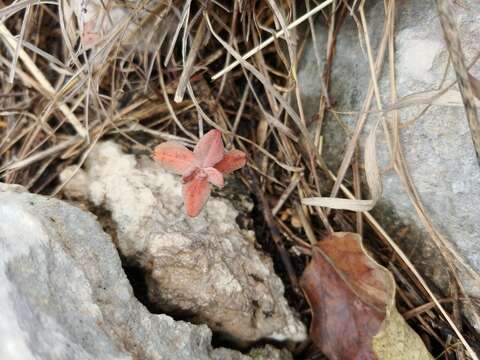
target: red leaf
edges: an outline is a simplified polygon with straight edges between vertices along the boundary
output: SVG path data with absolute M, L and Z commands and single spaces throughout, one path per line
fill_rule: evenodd
M 192 167 L 185 172 L 182 177 L 182 183 L 186 183 L 189 182 L 197 176 L 200 171 L 201 170 L 197 167 Z
M 221 137 L 221 132 L 214 129 L 205 134 L 199 141 L 195 147 L 194 152 L 196 158 L 199 163 L 199 166 L 204 168 L 211 167 L 223 159 L 224 155 L 224 149 Z
M 210 193 L 210 186 L 208 183 L 208 177 L 195 176 L 193 179 L 183 185 L 183 194 L 185 207 L 187 215 L 191 217 L 195 217 L 199 214 L 209 197 Z
M 238 150 L 233 150 L 225 155 L 220 131 L 216 130 L 211 130 L 200 139 L 193 152 L 189 150 L 184 146 L 175 142 L 165 142 L 155 148 L 154 155 L 154 159 L 160 163 L 166 169 L 182 175 L 184 201 L 187 215 L 194 217 L 198 215 L 208 198 L 210 193 L 210 189 L 209 182 L 220 187 L 224 187 L 223 173 L 229 173 L 244 166 L 246 162 L 246 157 L 244 153 Z
M 362 247 L 360 238 L 357 234 L 345 233 L 335 233 L 320 242 L 313 249 L 313 258 L 303 273 L 300 284 L 309 301 L 313 315 L 310 331 L 311 340 L 332 360 L 349 359 L 377 359 L 372 347 L 372 339 L 378 333 L 386 315 L 386 309 L 394 293 L 394 284 L 390 274 L 367 255 Z
M 213 167 L 209 167 L 202 170 L 207 174 L 208 180 L 209 182 L 217 186 L 222 187 L 224 186 L 224 181 L 223 174 L 219 171 Z
M 217 163 L 214 167 L 218 170 L 224 174 L 228 174 L 245 166 L 246 162 L 246 157 L 245 153 L 239 150 L 235 149 L 230 151 L 226 154 L 221 161 Z
M 192 151 L 191 151 L 181 144 L 174 142 L 164 142 L 156 147 L 154 151 L 154 159 L 160 163 L 162 167 L 163 167 L 169 171 L 179 174 L 183 174 L 192 168 L 194 164 L 194 155 Z

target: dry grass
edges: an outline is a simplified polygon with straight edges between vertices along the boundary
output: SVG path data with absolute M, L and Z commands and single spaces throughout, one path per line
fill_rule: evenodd
M 384 33 L 379 48 L 372 48 L 362 2 L 354 0 L 306 2 L 308 15 L 298 14 L 293 0 L 273 1 L 157 1 L 152 9 L 148 0 L 126 1 L 130 14 L 103 37 L 95 49 L 86 50 L 82 47 L 78 26 L 65 0 L 53 1 L 26 0 L 14 2 L 0 0 L 0 71 L 1 81 L 0 104 L 0 174 L 4 182 L 22 184 L 33 192 L 60 196 L 63 185 L 57 176 L 66 167 L 73 164 L 81 167 L 95 143 L 104 138 L 115 138 L 131 152 L 148 154 L 159 141 L 175 139 L 191 146 L 207 128 L 221 129 L 225 141 L 249 153 L 249 169 L 242 178 L 261 203 L 265 220 L 286 272 L 289 289 L 296 289 L 295 267 L 304 266 L 311 245 L 333 230 L 366 232 L 374 245 L 371 250 L 394 272 L 399 290 L 399 306 L 431 347 L 448 359 L 454 353 L 460 360 L 467 355 L 476 358 L 463 334 L 469 334 L 458 312 L 462 302 L 472 303 L 463 293 L 455 265 L 460 262 L 477 281 L 479 276 L 468 267 L 431 223 L 411 180 L 399 140 L 399 123 L 396 108 L 383 109 L 376 78 L 384 63 L 390 71 L 392 103 L 396 103 L 394 41 L 396 0 L 387 0 Z M 375 157 L 376 127 L 383 130 L 389 144 L 392 162 L 433 242 L 449 265 L 455 292 L 444 297 L 434 292 L 388 234 L 369 212 L 381 195 L 381 183 Z M 327 97 L 336 37 L 345 18 L 354 16 L 370 65 L 371 83 L 340 169 L 336 174 L 322 160 L 322 122 L 327 115 L 338 116 Z M 317 61 L 324 57 L 323 93 L 315 119 L 305 119 L 296 78 L 297 66 L 304 44 L 298 40 L 310 37 L 314 19 L 325 23 L 329 30 L 327 55 L 317 52 Z M 361 167 L 357 156 L 359 135 L 368 120 L 377 122 L 366 146 L 365 171 L 373 198 L 363 200 L 360 189 Z M 322 196 L 321 188 L 330 181 L 333 185 L 329 199 L 301 203 L 306 198 Z M 306 203 L 359 211 L 354 215 L 345 211 L 333 211 Z M 344 180 L 348 169 L 353 169 L 352 189 Z M 373 101 L 382 115 L 369 119 Z M 131 23 L 144 25 L 131 33 L 128 27 Z M 304 24 L 305 36 L 299 36 L 299 22 Z M 340 192 L 346 199 L 336 199 Z

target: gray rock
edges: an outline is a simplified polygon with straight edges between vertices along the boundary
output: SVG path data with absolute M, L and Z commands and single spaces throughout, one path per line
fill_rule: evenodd
M 284 289 L 281 281 L 274 272 L 271 260 L 255 249 L 253 232 L 240 230 L 235 221 L 238 213 L 228 201 L 220 198 L 211 198 L 199 216 L 195 218 L 188 218 L 184 213 L 180 178 L 164 171 L 149 158 L 136 159 L 133 155 L 124 154 L 118 145 L 112 142 L 97 144 L 86 164 L 86 171 L 81 170 L 65 190 L 67 194 L 78 195 L 83 189 L 85 198 L 109 211 L 114 224 L 118 248 L 130 264 L 138 266 L 145 272 L 150 302 L 162 311 L 188 316 L 194 323 L 205 323 L 228 338 L 241 344 L 267 339 L 289 342 L 303 341 L 306 337 L 306 328 L 296 317 L 283 297 Z
M 137 359 L 238 359 L 247 360 L 252 358 L 238 352 L 225 349 L 211 349 L 211 330 L 205 325 L 199 326 L 174 320 L 167 315 L 151 315 L 133 296 L 130 285 L 122 269 L 119 257 L 110 238 L 103 231 L 92 215 L 61 201 L 30 194 L 17 187 L 0 184 L 0 359 L 17 360 L 42 359 L 102 360 Z
M 478 239 L 480 232 L 480 173 L 463 107 L 434 106 L 418 120 L 412 121 L 424 106 L 415 106 L 400 110 L 400 120 L 406 125 L 401 131 L 401 139 L 407 163 L 414 182 L 426 207 L 429 216 L 437 228 L 458 250 L 473 268 L 480 271 L 480 243 Z M 434 0 L 406 0 L 397 3 L 396 31 L 395 35 L 397 88 L 400 97 L 427 90 L 434 90 L 439 86 L 446 66 L 448 56 Z M 409 256 L 428 278 L 433 279 L 442 289 L 447 289 L 448 277 L 438 251 L 431 243 L 397 175 L 392 171 L 385 171 L 383 178 L 384 191 L 382 200 L 374 210 L 374 214 L 393 236 L 397 238 Z M 350 17 L 340 31 L 333 66 L 331 96 L 338 111 L 359 111 L 365 98 L 370 78 L 367 55 L 360 46 L 357 27 Z M 320 93 L 320 80 L 311 74 L 321 74 L 317 65 L 311 40 L 306 47 L 299 72 L 299 80 L 307 116 L 311 117 L 317 112 Z M 463 46 L 468 63 L 478 51 L 480 3 L 474 1 L 463 1 L 468 9 L 456 6 L 457 19 Z M 327 117 L 324 129 L 324 154 L 327 162 L 334 171 L 338 168 L 346 147 L 347 137 L 341 126 L 331 117 Z M 383 1 L 369 2 L 367 19 L 375 57 L 383 31 L 384 15 Z M 384 105 L 390 104 L 389 76 L 385 67 L 379 83 Z M 381 165 L 385 170 L 389 157 L 384 138 L 379 135 L 377 152 Z M 326 29 L 317 21 L 316 34 L 321 55 L 325 54 L 326 38 Z M 340 115 L 343 121 L 353 129 L 358 116 Z M 364 144 L 368 131 L 378 115 L 372 114 L 360 143 Z M 466 283 L 470 295 L 480 295 L 480 287 Z M 480 74 L 480 66 L 476 65 L 472 70 L 474 74 Z M 454 77 L 450 70 L 447 83 Z

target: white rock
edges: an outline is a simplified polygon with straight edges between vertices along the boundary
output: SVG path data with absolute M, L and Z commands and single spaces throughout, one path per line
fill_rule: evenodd
M 157 360 L 180 360 L 215 359 L 246 360 L 254 358 L 228 349 L 211 349 L 211 332 L 206 325 L 199 326 L 173 320 L 170 316 L 150 314 L 134 297 L 129 283 L 122 269 L 120 260 L 111 240 L 103 231 L 93 216 L 61 201 L 27 193 L 15 187 L 0 184 L 0 359 L 10 360 L 59 359 L 84 360 L 127 360 L 134 359 Z M 273 349 L 273 353 L 283 359 L 291 359 L 289 352 Z
M 269 339 L 292 342 L 303 341 L 306 337 L 306 329 L 289 308 L 283 295 L 284 291 L 282 282 L 275 274 L 270 260 L 255 249 L 250 239 L 254 234 L 243 235 L 235 221 L 237 212 L 227 200 L 211 198 L 199 216 L 193 219 L 186 216 L 183 207 L 180 177 L 165 172 L 149 158 L 136 159 L 133 155 L 123 154 L 118 145 L 112 142 L 97 144 L 86 163 L 86 171 L 80 176 L 87 176 L 90 186 L 84 190 L 85 197 L 109 210 L 116 226 L 118 247 L 129 263 L 140 266 L 146 274 L 149 298 L 160 310 L 189 316 L 194 322 L 207 324 L 212 328 L 241 343 Z M 80 191 L 73 183 L 65 188 L 67 193 Z

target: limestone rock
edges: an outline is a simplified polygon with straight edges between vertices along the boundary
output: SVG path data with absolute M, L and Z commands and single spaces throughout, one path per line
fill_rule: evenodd
M 238 359 L 247 360 L 251 358 L 238 352 L 226 349 L 211 349 L 211 330 L 205 325 L 198 326 L 175 320 L 168 316 L 150 314 L 134 297 L 129 283 L 122 269 L 120 259 L 109 236 L 105 234 L 93 216 L 61 201 L 31 194 L 18 187 L 0 184 L 0 283 L 0 358 L 12 360 L 47 359 L 72 359 L 77 360 L 116 359 L 176 359 L 180 360 L 197 359 Z
M 206 323 L 214 330 L 239 343 L 247 343 L 265 339 L 289 342 L 297 342 L 306 339 L 306 328 L 295 316 L 283 296 L 284 290 L 282 282 L 275 274 L 270 260 L 254 248 L 254 233 L 240 230 L 235 221 L 237 212 L 227 200 L 212 197 L 199 216 L 193 219 L 186 216 L 183 207 L 180 178 L 164 171 L 150 159 L 145 157 L 137 160 L 133 155 L 124 154 L 118 145 L 112 142 L 97 144 L 87 162 L 85 171 L 78 176 L 86 176 L 88 187 L 83 189 L 85 196 L 96 206 L 101 206 L 109 211 L 115 227 L 118 248 L 129 264 L 140 267 L 145 274 L 149 299 L 159 310 L 183 316 L 196 323 Z M 66 187 L 66 193 L 78 193 L 77 181 Z

